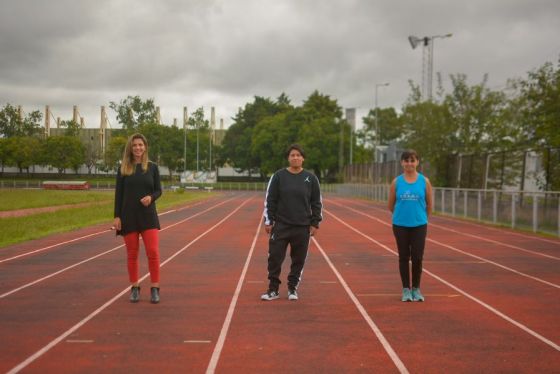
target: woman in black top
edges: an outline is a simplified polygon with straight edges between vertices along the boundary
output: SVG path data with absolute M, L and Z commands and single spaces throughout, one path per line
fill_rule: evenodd
M 158 231 L 160 227 L 155 202 L 161 195 L 162 191 L 158 166 L 148 160 L 148 144 L 146 138 L 140 134 L 134 134 L 129 138 L 125 148 L 122 163 L 117 173 L 115 197 L 114 226 L 117 231 L 117 235 L 123 235 L 127 250 L 129 280 L 131 284 L 130 302 L 138 302 L 140 289 L 139 282 L 139 237 L 142 236 L 148 259 L 151 283 L 151 303 L 158 303 L 160 299 L 159 292 L 159 283 L 160 279 L 159 268 L 159 246 Z
M 287 156 L 289 167 L 278 171 L 271 177 L 267 189 L 264 216 L 266 233 L 270 234 L 269 243 L 268 272 L 269 286 L 267 292 L 262 295 L 260 299 L 269 301 L 279 298 L 279 291 L 281 267 L 286 255 L 288 243 L 290 246 L 291 267 L 288 277 L 288 300 L 298 300 L 297 288 L 299 284 L 307 255 L 310 237 L 314 235 L 319 227 L 319 223 L 322 219 L 322 202 L 319 183 L 315 175 L 303 169 L 304 151 L 299 145 L 293 144 L 288 149 Z

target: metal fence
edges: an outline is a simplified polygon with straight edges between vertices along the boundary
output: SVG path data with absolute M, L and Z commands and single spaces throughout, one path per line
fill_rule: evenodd
M 560 189 L 560 148 L 544 148 L 535 150 L 513 150 L 481 154 L 453 155 L 448 158 L 446 175 L 450 178 L 447 185 L 460 188 L 503 189 L 528 190 L 535 191 L 539 190 L 547 191 Z
M 448 188 L 433 188 L 433 210 L 439 214 L 462 218 L 520 229 L 560 236 L 560 192 L 535 192 L 491 190 Z M 342 184 L 333 186 L 333 192 L 342 196 L 357 197 L 387 202 L 389 193 L 389 185 L 357 184 Z
M 433 188 L 433 194 L 434 212 L 444 215 L 463 218 L 536 232 L 540 232 L 560 236 L 560 192 L 534 192 L 491 190 L 459 188 Z M 323 184 L 321 188 L 323 193 L 333 193 L 341 196 L 362 198 L 386 202 L 389 194 L 389 184 L 355 183 L 346 183 L 344 184 Z M 164 189 L 206 190 L 229 191 L 265 191 L 267 184 L 260 182 L 221 182 L 213 184 L 193 184 L 178 186 L 168 183 L 163 185 Z M 41 188 L 43 181 L 0 181 L 0 188 Z M 90 184 L 92 189 L 114 189 L 114 182 L 94 182 Z
M 433 180 L 435 175 L 442 185 L 458 188 L 465 188 L 543 191 L 560 190 L 560 148 L 545 148 L 534 150 L 513 150 L 480 154 L 459 154 L 447 155 L 445 164 L 439 170 L 425 161 L 421 162 L 419 170 Z M 369 183 L 378 184 L 389 183 L 403 171 L 400 165 L 398 150 L 395 158 L 381 162 L 346 165 L 342 172 L 342 177 L 345 183 Z

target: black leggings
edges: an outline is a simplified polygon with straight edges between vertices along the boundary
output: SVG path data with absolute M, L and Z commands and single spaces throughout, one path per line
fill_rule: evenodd
M 419 288 L 420 284 L 422 269 L 422 265 L 427 229 L 427 225 L 425 225 L 414 227 L 406 227 L 393 225 L 393 231 L 397 244 L 399 256 L 399 269 L 402 282 L 403 288 L 410 288 L 410 280 L 409 261 L 412 260 L 412 288 Z

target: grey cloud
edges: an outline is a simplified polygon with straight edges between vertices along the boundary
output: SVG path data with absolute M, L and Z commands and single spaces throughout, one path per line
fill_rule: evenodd
M 184 104 L 192 108 L 215 106 L 227 119 L 254 95 L 275 97 L 284 91 L 297 105 L 316 89 L 337 99 L 341 105 L 359 107 L 363 115 L 373 104 L 375 83 L 391 82 L 379 92 L 379 105 L 400 108 L 409 94 L 408 80 L 421 81 L 421 49 L 412 50 L 407 41 L 408 35 L 425 36 L 453 33 L 453 38 L 435 41 L 434 69 L 442 74 L 447 85 L 449 74 L 466 73 L 471 83 L 478 83 L 486 72 L 490 74 L 490 84 L 500 88 L 508 77 L 522 76 L 547 61 L 557 62 L 560 52 L 560 44 L 557 40 L 560 2 L 549 0 L 533 2 L 514 0 L 455 2 L 437 0 L 391 2 L 356 0 L 326 2 L 320 1 L 273 0 L 207 1 L 198 0 L 136 1 L 13 1 L 1 0 L 4 11 L 0 14 L 0 105 L 6 102 L 32 106 L 48 104 L 69 108 L 78 103 L 87 114 L 97 119 L 99 106 L 135 94 L 158 99 L 163 118 L 176 115 Z M 98 119 L 86 121 L 95 125 Z

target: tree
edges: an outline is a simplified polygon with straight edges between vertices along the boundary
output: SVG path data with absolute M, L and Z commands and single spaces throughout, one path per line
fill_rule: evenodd
M 173 172 L 183 168 L 183 148 L 184 144 L 183 137 L 183 131 L 176 126 L 169 126 L 171 127 L 163 126 L 163 132 L 164 134 L 161 155 L 161 159 L 166 167 L 167 166 L 169 170 L 171 181 L 173 178 Z
M 78 138 L 67 136 L 52 136 L 47 139 L 45 145 L 45 157 L 47 164 L 57 169 L 60 174 L 64 173 L 65 169 L 70 168 L 74 169 L 76 173 L 81 165 L 83 165 L 85 160 L 85 147 Z
M 538 147 L 560 148 L 560 143 L 560 59 L 556 68 L 549 61 L 539 68 L 528 73 L 528 78 L 524 80 L 514 81 L 513 86 L 519 90 L 519 99 L 514 103 L 521 107 L 521 113 L 523 120 L 523 126 L 524 134 L 533 146 Z
M 289 111 L 279 113 L 273 116 L 264 118 L 256 125 L 253 131 L 251 150 L 251 154 L 262 161 L 259 166 L 261 176 L 265 177 L 273 173 L 285 165 L 286 161 L 285 152 L 288 145 L 297 141 L 298 133 L 298 129 L 295 125 L 296 122 L 293 120 L 294 110 L 290 109 Z
M 298 140 L 304 148 L 306 152 L 306 164 L 308 168 L 312 169 L 319 178 L 326 177 L 330 179 L 334 179 L 339 171 L 339 161 L 340 139 L 341 127 L 343 133 L 349 133 L 349 126 L 346 122 L 342 120 L 342 109 L 335 100 L 326 95 L 321 94 L 315 90 L 304 102 L 300 110 L 301 116 L 299 121 L 301 125 L 299 127 Z
M 127 142 L 127 138 L 123 136 L 115 136 L 110 139 L 105 152 L 104 159 L 104 170 L 108 171 L 112 171 L 116 172 L 118 168 L 123 157 L 125 147 Z
M 209 121 L 204 118 L 204 111 L 202 107 L 200 107 L 192 113 L 188 120 L 187 127 L 187 168 L 191 170 L 208 170 L 209 168 L 208 162 L 209 154 L 209 148 L 208 150 L 210 126 Z
M 142 100 L 139 96 L 129 96 L 125 99 L 120 101 L 120 103 L 110 102 L 109 107 L 117 113 L 117 120 L 122 126 L 126 133 L 126 134 L 130 135 L 133 133 L 138 132 L 141 126 L 149 124 L 158 124 L 157 111 L 153 99 Z
M 289 100 L 285 94 L 281 94 L 276 102 L 268 98 L 255 96 L 253 103 L 246 104 L 244 108 L 239 110 L 235 117 L 233 118 L 234 122 L 229 128 L 225 135 L 222 145 L 221 154 L 222 162 L 226 162 L 241 171 L 251 171 L 259 167 L 262 160 L 258 157 L 258 153 L 253 153 L 251 148 L 252 144 L 253 131 L 259 122 L 268 117 L 273 116 L 280 112 L 288 110 L 291 106 Z
M 38 163 L 40 155 L 41 145 L 40 139 L 33 137 L 15 136 L 17 137 L 11 137 L 4 140 L 5 150 L 5 159 L 4 163 L 8 166 L 15 166 L 19 168 L 19 172 L 22 173 L 25 168 L 29 174 L 29 168 Z
M 142 125 L 139 130 L 147 138 L 149 147 L 148 147 L 150 159 L 159 164 L 164 163 L 162 164 L 168 167 L 171 178 L 173 177 L 173 172 L 176 171 L 180 163 L 183 159 L 183 132 L 176 126 L 168 126 L 153 123 Z
M 32 136 L 39 135 L 43 132 L 40 123 L 43 115 L 38 111 L 34 111 L 23 116 L 23 114 L 15 107 L 8 103 L 0 112 L 0 135 L 5 137 L 26 136 Z
M 403 128 L 402 117 L 399 116 L 394 108 L 378 108 L 377 112 L 379 116 L 377 120 L 377 125 L 379 129 L 379 144 L 384 145 L 397 140 L 402 136 Z M 363 136 L 364 140 L 372 144 L 376 141 L 376 130 L 375 115 L 376 113 L 375 108 L 370 110 L 367 116 L 363 118 L 365 126 L 360 131 L 364 133 Z
M 537 182 L 543 190 L 560 190 L 560 166 L 558 162 L 560 151 L 560 60 L 555 68 L 549 61 L 537 69 L 529 72 L 527 79 L 512 82 L 513 88 L 517 90 L 518 96 L 512 102 L 512 107 L 518 110 L 520 120 L 518 124 L 522 130 L 526 146 L 537 150 L 542 155 L 544 174 L 537 175 Z
M 100 149 L 99 149 L 92 144 L 92 142 L 88 142 L 85 146 L 85 155 L 84 162 L 88 170 L 88 174 L 91 174 L 93 168 L 98 165 L 99 162 L 102 157 Z
M 5 172 L 4 171 L 4 167 L 6 164 L 9 155 L 8 152 L 8 146 L 9 140 L 6 138 L 0 138 L 0 153 L 1 173 Z
M 69 120 L 65 121 L 61 121 L 60 124 L 60 128 L 64 128 L 64 134 L 65 136 L 78 137 L 81 129 L 82 128 L 80 124 L 73 120 Z
M 456 126 L 458 144 L 458 152 L 465 154 L 478 154 L 491 150 L 511 148 L 512 144 L 517 140 L 516 129 L 510 126 L 508 122 L 503 120 L 506 116 L 507 102 L 505 94 L 500 91 L 493 91 L 486 87 L 487 75 L 485 75 L 481 83 L 473 86 L 468 86 L 466 80 L 466 74 L 450 75 L 452 83 L 452 92 L 445 97 L 444 103 L 448 108 L 450 119 Z
M 407 101 L 402 110 L 403 136 L 402 145 L 407 148 L 415 149 L 421 155 L 421 162 L 423 166 L 428 164 L 433 172 L 430 177 L 435 185 L 443 186 L 447 186 L 450 179 L 447 173 L 448 155 L 454 152 L 457 146 L 456 131 L 455 124 L 450 121 L 450 115 L 446 106 L 436 100 L 430 101 L 423 101 L 419 88 L 410 81 L 411 89 L 411 93 Z

